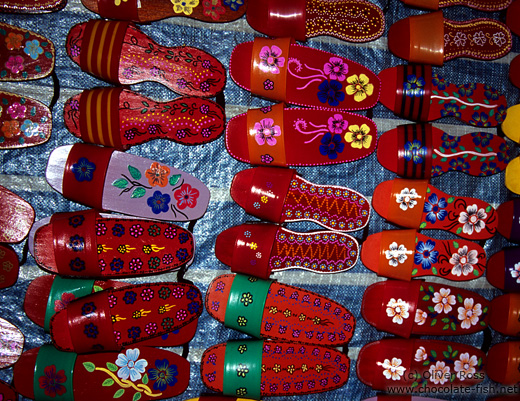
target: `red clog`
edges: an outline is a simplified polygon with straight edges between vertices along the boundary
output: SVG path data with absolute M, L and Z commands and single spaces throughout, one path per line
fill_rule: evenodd
M 43 346 L 24 352 L 13 370 L 13 381 L 15 390 L 24 397 L 32 399 L 53 399 L 60 396 L 77 401 L 90 401 L 94 393 L 98 400 L 106 401 L 116 399 L 123 401 L 147 401 L 171 398 L 183 393 L 188 388 L 190 373 L 190 365 L 188 361 L 174 352 L 151 347 L 137 347 L 125 349 L 121 353 L 113 352 L 102 352 L 83 355 L 59 351 L 50 345 Z
M 494 298 L 491 302 L 490 308 L 489 325 L 495 330 L 507 336 L 520 337 L 520 293 L 509 293 Z
M 505 247 L 500 251 L 492 255 L 489 259 L 487 265 L 486 277 L 489 283 L 498 288 L 507 292 L 520 292 L 520 247 Z
M 28 234 L 34 222 L 35 212 L 33 208 L 29 203 L 19 196 L 2 186 L 0 186 L 0 242 L 7 243 L 18 243 L 24 240 Z
M 9 246 L 0 244 L 0 289 L 5 288 L 11 287 L 17 282 L 19 271 L 19 262 L 18 257 L 15 251 Z
M 511 0 L 440 0 L 402 0 L 406 5 L 430 10 L 437 10 L 441 8 L 456 6 L 466 6 L 478 10 L 488 12 L 493 12 L 505 9 L 511 4 Z
M 375 150 L 377 142 L 377 127 L 373 121 L 363 116 L 347 112 L 297 108 L 285 108 L 282 103 L 260 109 L 251 109 L 246 113 L 233 117 L 228 123 L 226 129 L 226 147 L 231 156 L 240 161 L 257 165 L 286 166 L 312 166 L 342 163 L 358 160 L 368 156 Z
M 322 231 L 315 231 L 307 233 L 295 232 L 274 224 L 262 223 L 250 223 L 228 228 L 218 235 L 215 246 L 215 254 L 220 261 L 230 267 L 232 272 L 246 274 L 264 279 L 268 279 L 272 273 L 290 269 L 300 269 L 318 273 L 335 273 L 345 271 L 353 267 L 357 262 L 359 255 L 359 246 L 357 240 L 349 235 L 338 232 Z
M 23 350 L 25 339 L 23 334 L 18 327 L 0 317 L 0 342 L 1 346 L 0 351 L 0 369 L 2 369 L 14 365 L 18 360 Z
M 501 235 L 511 242 L 520 243 L 520 198 L 514 198 L 501 204 L 497 207 L 498 223 L 497 230 Z
M 165 47 L 159 45 L 141 31 L 132 23 L 120 21 L 90 20 L 90 21 L 76 25 L 69 31 L 66 42 L 66 47 L 69 57 L 85 71 L 105 81 L 120 85 L 130 85 L 145 81 L 152 81 L 160 83 L 177 93 L 185 95 L 208 97 L 214 96 L 223 90 L 226 80 L 226 73 L 224 67 L 217 59 L 203 51 L 192 47 Z
M 384 339 L 365 345 L 359 353 L 357 361 L 357 376 L 359 380 L 373 389 L 385 391 L 389 388 L 405 387 L 407 391 L 418 392 L 427 388 L 439 388 L 448 385 L 466 387 L 481 383 L 488 372 L 485 371 L 486 357 L 483 351 L 468 345 L 445 341 L 418 339 Z
M 127 0 L 120 2 L 113 0 L 82 0 L 82 4 L 88 9 L 104 18 L 120 20 L 128 20 L 140 23 L 147 23 L 171 17 L 186 17 L 202 21 L 223 23 L 235 20 L 241 17 L 245 13 L 247 0 L 234 1 L 226 3 L 222 2 L 203 1 L 199 2 L 185 2 L 179 1 L 173 2 L 169 0 Z
M 518 36 L 520 36 L 520 22 L 518 17 L 520 14 L 520 0 L 513 0 L 510 6 L 508 7 L 506 15 L 506 23 L 512 32 Z
M 54 275 L 46 275 L 35 278 L 29 285 L 26 292 L 24 302 L 24 310 L 27 316 L 36 324 L 44 328 L 45 332 L 49 332 L 49 326 L 51 318 L 59 311 L 67 307 L 68 304 L 78 298 L 111 288 L 129 287 L 131 284 L 127 282 L 106 280 L 69 279 Z M 170 347 L 182 345 L 188 343 L 195 335 L 197 328 L 197 320 L 194 321 L 170 333 L 167 333 L 159 337 L 150 338 L 141 342 L 140 346 L 147 346 Z
M 138 276 L 162 273 L 179 269 L 183 266 L 190 265 L 193 260 L 195 249 L 194 239 L 191 232 L 179 226 L 170 223 L 153 220 L 137 219 L 99 213 L 93 209 L 83 211 L 59 213 L 35 223 L 29 237 L 29 249 L 39 266 L 50 272 L 66 276 L 104 278 Z
M 520 88 L 520 57 L 516 56 L 511 62 L 509 68 L 509 73 L 508 75 L 510 80 L 512 84 L 518 88 Z M 520 6 L 519 8 L 519 14 L 520 12 Z
M 4 401 L 13 401 L 18 400 L 18 394 L 17 394 L 12 386 L 2 381 L 0 381 L 0 394 L 3 398 Z
M 194 97 L 183 97 L 167 102 L 157 102 L 132 91 L 120 88 L 101 88 L 92 90 L 87 90 L 69 99 L 64 105 L 64 119 L 66 127 L 71 133 L 85 142 L 113 147 L 119 150 L 124 150 L 136 145 L 155 139 L 168 139 L 184 145 L 196 145 L 210 142 L 217 139 L 224 133 L 225 119 L 225 113 L 223 108 L 211 100 Z
M 215 391 L 226 395 L 259 399 L 264 396 L 285 396 L 300 395 L 323 392 L 336 389 L 344 385 L 348 380 L 350 361 L 346 355 L 333 348 L 311 345 L 306 345 L 277 341 L 249 340 L 237 340 L 213 346 L 207 349 L 202 356 L 201 367 L 201 376 L 205 385 Z
M 206 296 L 205 303 L 206 309 L 211 316 L 228 327 L 238 330 L 257 338 L 261 338 L 332 347 L 338 347 L 349 342 L 354 332 L 356 322 L 354 316 L 342 305 L 322 295 L 296 287 L 268 280 L 262 280 L 255 277 L 240 275 L 222 275 L 217 277 L 210 283 Z
M 43 36 L 34 32 L 2 22 L 0 22 L 0 81 L 21 81 L 44 78 L 50 75 L 54 69 L 55 59 L 55 49 L 53 43 Z M 0 6 L 0 10 L 5 11 L 6 1 L 4 0 Z M 36 9 L 40 2 L 32 2 Z M 20 1 L 20 3 L 27 5 L 27 2 Z M 6 2 L 9 3 L 14 0 L 10 0 Z
M 431 65 L 417 65 L 412 64 L 393 67 L 383 70 L 378 74 L 381 81 L 381 103 L 400 117 L 417 122 L 423 122 L 435 120 L 444 117 L 454 117 L 470 125 L 486 127 L 496 126 L 504 121 L 506 115 L 507 103 L 505 96 L 501 94 L 494 88 L 486 84 L 480 83 L 452 84 L 448 82 L 437 73 L 433 73 Z
M 391 26 L 388 32 L 388 47 L 395 55 L 412 63 L 431 64 L 441 66 L 446 61 L 460 57 L 467 57 L 482 60 L 494 60 L 505 56 L 510 52 L 512 45 L 512 39 L 510 30 L 505 24 L 488 18 L 482 18 L 464 22 L 448 20 L 443 17 L 442 11 L 430 12 L 432 13 L 411 16 L 398 21 Z
M 208 206 L 210 195 L 209 189 L 199 180 L 193 176 L 173 167 L 145 158 L 98 146 L 77 143 L 56 148 L 50 154 L 46 171 L 46 179 L 53 188 L 67 198 L 99 210 L 107 210 L 147 218 L 172 221 L 185 221 L 196 220 L 203 216 Z
M 409 124 L 400 126 L 384 133 L 379 139 L 377 155 L 379 163 L 389 170 L 405 178 L 417 178 L 421 179 L 435 177 L 450 171 L 460 171 L 473 176 L 487 176 L 501 172 L 505 169 L 510 159 L 510 150 L 505 140 L 497 135 L 481 132 L 477 132 L 460 136 L 452 136 L 429 124 Z
M 229 68 L 231 77 L 237 85 L 255 95 L 269 99 L 314 108 L 334 110 L 359 110 L 373 107 L 379 99 L 380 83 L 376 75 L 363 65 L 331 53 L 293 43 L 289 38 L 271 40 L 257 37 L 254 42 L 245 42 L 236 46 L 231 55 Z
M 430 238 L 413 230 L 388 230 L 368 236 L 363 245 L 361 253 L 361 260 L 366 267 L 381 276 L 402 280 L 409 280 L 413 278 L 429 276 L 439 277 L 454 281 L 465 281 L 475 279 L 483 275 L 486 267 L 486 254 L 483 248 L 475 242 L 467 240 L 445 240 Z
M 488 313 L 490 309 L 490 304 L 485 298 L 474 292 L 460 288 L 434 283 L 419 281 L 406 282 L 398 280 L 390 280 L 370 285 L 365 291 L 362 301 L 361 312 L 364 319 L 378 330 L 385 331 L 403 337 L 408 338 L 413 335 L 460 335 L 476 333 L 485 329 L 488 324 Z M 504 311 L 496 311 L 497 316 L 504 316 Z M 493 319 L 489 318 L 491 325 Z
M 252 169 L 244 170 L 235 175 L 231 184 L 231 196 L 246 212 L 264 220 L 276 223 L 303 221 L 312 221 L 328 229 L 339 231 L 353 231 L 361 229 L 368 223 L 370 215 L 370 206 L 368 200 L 359 193 L 345 187 L 319 185 L 311 183 L 298 176 L 295 170 L 282 168 L 257 167 Z
M 332 2 L 324 0 L 304 0 L 288 2 L 282 2 L 275 0 L 255 0 L 249 2 L 246 15 L 248 23 L 256 30 L 270 37 L 292 37 L 299 41 L 304 41 L 309 38 L 326 35 L 350 42 L 365 42 L 377 39 L 383 34 L 385 25 L 383 11 L 373 3 L 362 0 L 341 0 Z
M 374 191 L 372 202 L 375 211 L 390 222 L 407 228 L 426 229 L 437 229 L 449 231 L 461 237 L 472 240 L 489 239 L 497 232 L 498 218 L 494 208 L 488 203 L 478 199 L 469 197 L 457 197 L 446 194 L 429 184 L 427 180 L 393 179 L 379 184 Z
M 65 308 L 57 312 L 50 320 L 49 331 L 54 344 L 59 350 L 80 353 L 99 351 L 114 351 L 148 339 L 172 332 L 198 319 L 202 311 L 202 298 L 199 290 L 191 284 L 163 282 L 132 285 L 120 288 L 112 288 L 79 298 L 70 302 Z
M 520 364 L 520 341 L 509 341 L 493 345 L 488 352 L 487 365 L 487 374 L 491 380 L 504 385 L 516 385 L 520 380 L 520 371 L 517 369 Z

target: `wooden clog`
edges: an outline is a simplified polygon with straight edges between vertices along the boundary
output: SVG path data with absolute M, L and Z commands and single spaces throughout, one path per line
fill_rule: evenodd
M 513 0 L 507 10 L 506 17 L 506 23 L 512 32 L 518 36 L 520 36 L 520 22 L 517 15 L 520 15 L 520 0 Z
M 140 217 L 163 220 L 178 221 L 195 220 L 203 216 L 209 203 L 210 193 L 208 188 L 196 178 L 176 168 L 148 159 L 106 148 L 84 144 L 75 144 L 56 148 L 50 155 L 47 166 L 46 179 L 55 190 L 72 200 L 100 210 L 108 210 Z
M 489 325 L 496 331 L 506 336 L 519 337 L 520 335 L 520 293 L 508 293 L 496 297 L 491 300 L 490 308 Z
M 0 369 L 2 369 L 14 365 L 18 360 L 23 350 L 25 339 L 23 334 L 18 327 L 0 317 Z
M 486 280 L 495 287 L 507 292 L 520 292 L 520 247 L 504 247 L 489 258 L 486 271 Z
M 505 174 L 505 186 L 512 192 L 516 194 L 520 194 L 520 157 L 517 157 L 510 161 L 506 169 Z
M 226 125 L 226 147 L 230 155 L 240 161 L 255 165 L 278 166 L 312 166 L 342 163 L 358 160 L 368 156 L 375 150 L 377 142 L 377 127 L 373 121 L 361 115 L 339 111 L 297 108 L 285 108 L 281 102 L 279 104 L 260 109 L 251 109 L 246 113 L 235 116 Z
M 254 42 L 241 43 L 234 48 L 230 60 L 230 75 L 237 85 L 255 95 L 269 99 L 309 107 L 332 110 L 360 110 L 372 107 L 379 101 L 380 83 L 376 75 L 366 67 L 353 61 L 328 52 L 296 44 L 289 38 L 275 39 L 255 38 Z
M 509 71 L 508 75 L 510 80 L 512 84 L 518 88 L 520 88 L 520 57 L 516 56 L 511 62 L 509 66 Z M 519 11 L 520 13 L 520 9 L 519 7 Z
M 0 395 L 2 395 L 4 401 L 13 401 L 18 400 L 18 394 L 17 394 L 12 386 L 2 381 L 0 381 Z
M 504 202 L 499 205 L 497 209 L 498 219 L 498 224 L 497 229 L 500 234 L 509 241 L 516 243 L 520 243 L 520 198 L 514 198 Z
M 9 243 L 18 243 L 24 240 L 28 234 L 34 222 L 35 214 L 33 207 L 29 203 L 19 196 L 2 186 L 0 186 L 0 242 Z
M 518 368 L 520 357 L 520 341 L 509 341 L 505 342 L 501 342 L 493 345 L 488 352 L 487 365 L 487 374 L 492 381 L 505 385 L 516 385 L 520 380 L 520 373 Z
M 120 21 L 91 20 L 74 26 L 69 32 L 66 43 L 67 52 L 71 59 L 85 71 L 101 79 L 114 84 L 129 85 L 145 81 L 152 81 L 160 83 L 177 93 L 185 95 L 208 97 L 214 96 L 223 90 L 226 80 L 226 73 L 224 67 L 217 59 L 203 51 L 192 47 L 165 47 L 159 45 L 141 31 L 132 23 Z
M 519 126 L 520 122 L 520 104 L 516 104 L 508 108 L 505 118 L 502 123 L 501 128 L 502 131 L 508 138 L 517 143 L 520 143 L 520 130 Z M 517 60 L 520 61 L 520 59 Z

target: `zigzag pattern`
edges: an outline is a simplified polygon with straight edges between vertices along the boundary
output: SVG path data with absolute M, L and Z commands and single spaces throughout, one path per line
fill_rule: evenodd
M 328 260 L 330 261 L 335 260 L 344 261 L 348 259 L 348 251 L 351 249 L 346 246 L 339 246 L 328 243 L 305 245 L 307 244 L 290 244 L 286 242 L 281 243 L 277 240 L 275 249 L 276 251 L 276 255 L 288 256 L 294 258 L 294 257 L 307 258 L 315 260 Z

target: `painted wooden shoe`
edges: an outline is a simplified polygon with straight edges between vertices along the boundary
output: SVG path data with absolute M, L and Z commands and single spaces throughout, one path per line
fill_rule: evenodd
M 519 127 L 520 121 L 520 104 L 515 104 L 517 105 L 512 106 L 507 109 L 507 113 L 505 118 L 502 123 L 501 128 L 502 131 L 508 138 L 517 143 L 520 143 L 520 131 Z
M 488 203 L 476 198 L 451 196 L 434 187 L 426 180 L 394 179 L 379 184 L 374 191 L 372 202 L 375 211 L 390 222 L 407 228 L 424 229 L 438 229 L 448 231 L 466 239 L 477 240 L 491 238 L 497 230 L 498 216 L 494 208 Z
M 406 5 L 430 10 L 437 10 L 441 8 L 456 6 L 464 6 L 482 11 L 490 12 L 494 12 L 508 8 L 512 0 L 494 0 L 490 1 L 486 0 L 402 0 Z
M 413 229 L 409 230 L 386 230 L 382 232 L 369 235 L 362 247 L 361 260 L 366 267 L 381 276 L 401 280 L 409 280 L 419 277 L 439 277 L 454 281 L 465 281 L 475 279 L 482 276 L 486 268 L 486 253 L 482 247 L 473 241 L 461 239 L 453 240 L 445 240 L 430 238 Z
M 0 317 L 0 369 L 2 369 L 14 365 L 18 360 L 23 350 L 25 339 L 23 334 L 18 327 Z
M 486 272 L 486 280 L 495 287 L 507 292 L 520 292 L 520 247 L 506 247 L 491 256 L 488 261 Z
M 520 243 L 520 198 L 514 198 L 505 202 L 504 202 L 498 206 L 497 210 L 498 218 L 498 224 L 497 229 L 500 234 L 509 241 L 516 243 Z
M 496 331 L 506 336 L 519 337 L 520 335 L 520 323 L 519 319 L 520 315 L 520 293 L 509 293 L 496 297 L 491 300 L 490 308 L 489 325 Z
M 338 347 L 349 342 L 354 332 L 356 322 L 353 314 L 340 304 L 319 294 L 296 287 L 254 277 L 240 275 L 222 275 L 217 277 L 210 283 L 206 296 L 205 305 L 208 312 L 211 316 L 228 327 L 245 333 L 257 338 L 261 338 L 330 347 Z
M 520 194 L 520 157 L 517 157 L 510 161 L 505 171 L 505 186 L 512 192 L 516 194 Z
M 352 268 L 357 262 L 359 255 L 359 245 L 355 238 L 339 232 L 332 232 L 324 230 L 305 233 L 295 232 L 274 224 L 264 223 L 249 223 L 228 228 L 218 235 L 215 246 L 215 254 L 220 261 L 230 267 L 232 272 L 250 275 L 264 279 L 268 279 L 273 273 L 289 269 L 300 269 L 322 274 L 342 272 Z
M 177 93 L 185 95 L 208 97 L 214 96 L 223 90 L 226 80 L 226 75 L 224 67 L 217 59 L 203 51 L 192 47 L 164 47 L 157 44 L 150 38 L 142 32 L 132 23 L 119 21 L 92 20 L 73 26 L 67 37 L 66 46 L 69 57 L 85 71 L 103 80 L 114 84 L 129 85 L 145 81 L 152 81 L 160 83 Z
M 512 32 L 518 36 L 520 36 L 520 23 L 518 17 L 520 14 L 520 0 L 513 0 L 510 6 L 508 7 L 506 15 L 506 23 Z
M 84 144 L 75 144 L 59 147 L 50 153 L 46 171 L 46 178 L 51 187 L 69 199 L 99 210 L 107 210 L 147 218 L 174 221 L 187 221 L 199 219 L 203 216 L 207 208 L 210 196 L 209 189 L 197 178 L 173 167 L 152 160 L 107 148 Z
M 3 398 L 3 400 L 7 401 L 11 401 L 18 400 L 18 395 L 12 386 L 2 381 L 0 381 L 0 394 Z
M 487 365 L 488 367 L 487 374 L 492 381 L 505 385 L 514 385 L 520 381 L 520 373 L 518 369 L 518 362 L 520 358 L 520 341 L 509 341 L 494 344 L 488 352 Z
M 435 177 L 450 171 L 460 171 L 473 176 L 487 176 L 499 173 L 505 169 L 510 159 L 510 150 L 505 140 L 499 136 L 483 132 L 477 132 L 460 136 L 452 136 L 429 124 L 409 124 L 400 126 L 384 133 L 379 139 L 377 155 L 379 163 L 389 170 L 405 178 L 416 178 L 421 179 Z
M 24 240 L 27 236 L 34 222 L 35 212 L 32 206 L 22 198 L 8 189 L 0 185 L 0 242 L 9 243 L 18 243 Z

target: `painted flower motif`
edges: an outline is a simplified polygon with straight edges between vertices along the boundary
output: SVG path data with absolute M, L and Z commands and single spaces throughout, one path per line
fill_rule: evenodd
M 428 316 L 426 312 L 420 309 L 417 309 L 416 312 L 414 322 L 418 325 L 422 325 L 426 322 L 427 316 Z
M 444 197 L 439 198 L 436 193 L 432 193 L 427 199 L 424 205 L 424 211 L 426 214 L 425 218 L 427 222 L 434 224 L 437 220 L 443 221 L 447 215 L 446 208 L 448 204 Z
M 454 149 L 458 147 L 460 142 L 461 138 L 460 136 L 454 136 L 444 133 L 441 138 L 443 147 L 449 149 Z
M 338 106 L 345 98 L 345 94 L 342 90 L 344 86 L 336 80 L 324 80 L 318 87 L 318 98 L 321 103 L 328 103 L 329 106 Z
M 409 141 L 405 143 L 404 148 L 404 158 L 408 161 L 412 160 L 416 164 L 422 163 L 427 154 L 427 150 L 425 146 L 423 146 L 421 141 L 417 140 L 412 140 L 414 141 Z
M 395 298 L 391 298 L 386 307 L 387 316 L 392 318 L 392 323 L 403 324 L 403 321 L 409 317 L 409 313 L 408 311 L 409 307 L 407 303 L 400 298 L 396 300 Z
M 348 125 L 348 121 L 344 119 L 342 114 L 334 114 L 334 116 L 333 117 L 329 117 L 328 122 L 328 128 L 330 132 L 336 134 L 340 134 L 347 129 Z
M 408 188 L 403 188 L 400 193 L 396 195 L 396 202 L 398 203 L 401 210 L 405 211 L 409 208 L 412 209 L 417 203 L 416 197 L 417 198 L 421 197 L 417 193 L 415 188 L 410 189 Z
M 22 34 L 18 34 L 13 32 L 9 32 L 5 39 L 6 46 L 8 50 L 13 50 L 18 49 L 20 48 L 22 44 L 23 36 Z
M 71 293 L 63 292 L 60 299 L 54 301 L 54 311 L 57 312 L 61 310 L 66 308 L 70 302 L 76 299 L 75 295 Z
M 427 359 L 428 355 L 424 347 L 422 346 L 421 346 L 416 350 L 414 358 L 416 360 L 414 361 L 420 362 L 424 361 Z
M 430 378 L 428 379 L 436 385 L 440 384 L 442 385 L 447 382 L 450 378 L 450 367 L 446 365 L 446 363 L 442 361 L 438 361 L 434 364 L 430 365 L 429 370 Z
M 452 309 L 452 305 L 456 305 L 456 299 L 455 295 L 451 294 L 450 295 L 451 289 L 441 288 L 439 292 L 435 292 L 431 302 L 435 303 L 434 310 L 438 313 L 449 313 Z
M 44 368 L 44 374 L 38 378 L 40 388 L 44 390 L 45 395 L 53 398 L 57 396 L 60 396 L 66 393 L 66 387 L 61 383 L 65 383 L 67 380 L 64 370 L 56 371 L 56 365 L 51 365 Z
M 471 236 L 474 232 L 478 233 L 485 228 L 485 224 L 484 220 L 487 218 L 487 214 L 483 208 L 478 209 L 478 205 L 475 204 L 467 206 L 466 211 L 461 212 L 458 219 L 459 223 L 463 224 L 463 232 Z
M 483 31 L 478 31 L 473 34 L 473 43 L 474 43 L 479 46 L 484 46 L 487 41 L 487 39 Z
M 348 65 L 344 61 L 344 60 L 338 57 L 331 57 L 328 63 L 325 63 L 323 70 L 325 74 L 330 76 L 330 78 L 339 81 L 344 81 L 348 72 Z
M 424 91 L 425 81 L 423 77 L 418 77 L 413 74 L 407 75 L 407 80 L 404 84 L 404 88 L 406 92 L 406 96 L 411 97 L 420 97 L 424 95 Z
M 174 386 L 177 382 L 178 370 L 177 365 L 170 365 L 168 359 L 164 359 L 160 360 L 155 360 L 155 367 L 148 369 L 148 375 L 151 381 L 155 381 L 153 388 L 159 391 L 165 391 L 168 386 Z
M 92 162 L 90 162 L 86 157 L 81 157 L 78 162 L 73 164 L 71 169 L 74 174 L 77 181 L 81 182 L 86 181 L 90 181 L 93 179 L 93 175 L 96 168 L 96 165 Z
M 209 16 L 215 21 L 220 19 L 220 15 L 224 14 L 225 10 L 223 6 L 221 5 L 221 1 L 219 0 L 204 0 L 203 2 L 203 6 L 204 10 L 203 11 L 204 15 Z
M 433 74 L 432 79 L 432 84 L 440 90 L 445 90 L 446 88 L 449 84 L 447 84 L 445 78 L 437 74 Z
M 164 194 L 159 191 L 155 191 L 152 196 L 147 199 L 147 204 L 152 210 L 153 214 L 159 214 L 162 212 L 168 212 L 169 208 L 169 203 L 171 199 L 168 194 Z
M 267 145 L 272 146 L 276 145 L 277 142 L 276 137 L 281 136 L 282 132 L 280 126 L 274 124 L 274 120 L 271 118 L 263 118 L 260 122 L 256 122 L 254 126 L 255 135 L 255 139 L 258 145 L 263 145 L 267 143 Z
M 168 177 L 170 173 L 170 167 L 161 165 L 157 162 L 153 162 L 150 168 L 145 171 L 145 175 L 147 178 L 149 183 L 152 187 L 155 186 L 165 187 L 168 183 Z
M 349 83 L 346 88 L 346 93 L 349 95 L 353 95 L 355 101 L 360 102 L 366 99 L 367 97 L 372 95 L 374 90 L 374 85 L 369 82 L 369 78 L 364 74 L 360 74 L 359 77 L 355 74 L 347 78 L 347 82 Z
M 351 143 L 351 147 L 359 149 L 366 148 L 370 148 L 372 140 L 372 135 L 370 135 L 370 128 L 367 124 L 362 124 L 361 127 L 357 125 L 352 125 L 348 128 L 349 130 L 345 135 L 345 140 L 347 143 Z
M 485 176 L 489 176 L 494 174 L 500 171 L 497 166 L 496 163 L 492 162 L 489 162 L 489 164 L 487 163 L 483 163 L 481 166 L 481 174 L 479 175 Z
M 503 46 L 507 41 L 505 34 L 502 32 L 497 32 L 493 34 L 493 42 L 498 46 Z
M 120 353 L 115 363 L 120 368 L 117 373 L 118 377 L 124 380 L 130 379 L 133 382 L 140 380 L 143 374 L 148 363 L 145 359 L 138 359 L 140 354 L 140 350 L 136 348 L 134 349 L 127 349 L 126 354 Z
M 471 298 L 465 298 L 464 301 L 464 307 L 459 307 L 457 311 L 458 311 L 458 318 L 461 322 L 461 328 L 468 329 L 472 326 L 477 324 L 482 313 L 481 304 L 479 303 L 474 304 L 474 300 Z
M 39 133 L 39 124 L 28 119 L 26 119 L 22 124 L 20 128 L 20 129 L 24 134 L 26 137 L 30 137 L 37 136 Z
M 197 200 L 199 196 L 199 192 L 196 188 L 192 188 L 190 184 L 185 183 L 179 189 L 174 192 L 174 196 L 177 201 L 177 207 L 182 210 L 186 208 L 186 207 L 193 208 L 197 206 Z
M 444 117 L 451 116 L 459 118 L 461 117 L 461 114 L 459 110 L 459 106 L 453 103 L 445 103 L 444 105 L 444 109 L 441 110 L 441 116 Z
M 281 69 L 285 63 L 285 57 L 281 57 L 282 55 L 282 50 L 278 46 L 274 45 L 270 47 L 266 46 L 262 47 L 259 54 L 260 61 L 259 66 L 260 70 L 266 73 L 279 74 Z
M 498 100 L 500 96 L 500 94 L 498 90 L 494 87 L 486 84 L 484 86 L 484 94 L 486 98 L 486 99 L 493 100 Z
M 469 353 L 463 353 L 459 355 L 459 359 L 454 362 L 454 370 L 458 379 L 462 381 L 474 374 L 476 371 L 475 367 L 478 365 L 478 359 L 474 354 L 470 357 Z
M 406 369 L 405 367 L 401 366 L 402 360 L 394 357 L 391 361 L 389 359 L 385 359 L 383 363 L 378 362 L 378 364 L 384 368 L 383 374 L 386 379 L 390 379 L 394 381 L 401 380 L 402 375 L 403 376 Z
M 199 0 L 171 0 L 171 1 L 173 5 L 173 9 L 176 14 L 184 13 L 186 15 L 191 15 L 193 11 L 193 9 L 199 5 Z
M 456 157 L 458 158 L 453 159 L 449 162 L 450 168 L 451 170 L 460 171 L 467 171 L 471 168 L 469 164 L 465 159 L 461 157 Z
M 1 129 L 3 133 L 6 138 L 11 138 L 20 134 L 20 128 L 19 130 L 20 125 L 18 121 L 12 120 L 10 121 L 4 121 L 2 125 L 2 129 Z
M 516 282 L 519 283 L 520 283 L 520 262 L 517 263 L 513 266 L 515 267 L 509 268 L 509 269 L 511 277 L 517 279 Z
M 10 105 L 7 109 L 7 113 L 9 114 L 12 119 L 20 119 L 24 117 L 26 112 L 26 106 L 18 102 L 14 102 L 14 103 Z
M 416 251 L 414 257 L 414 263 L 417 265 L 421 265 L 422 269 L 430 270 L 433 264 L 437 263 L 439 251 L 434 250 L 436 245 L 434 241 L 429 239 L 425 242 L 419 241 L 416 246 Z
M 407 254 L 410 253 L 404 245 L 398 245 L 397 242 L 393 242 L 389 245 L 389 249 L 385 251 L 385 255 L 389 262 L 390 266 L 396 267 L 400 264 L 404 263 L 407 259 Z
M 473 93 L 477 86 L 473 83 L 467 83 L 465 84 L 459 85 L 458 89 L 458 93 L 462 96 L 466 96 L 467 97 L 473 95 Z
M 39 55 L 43 54 L 43 49 L 40 45 L 40 42 L 36 39 L 35 39 L 31 41 L 28 41 L 25 43 L 24 52 L 30 57 L 34 60 L 38 59 Z
M 338 153 L 342 153 L 344 149 L 345 144 L 343 143 L 339 134 L 332 135 L 331 133 L 327 132 L 321 140 L 321 144 L 319 147 L 320 152 L 323 156 L 327 156 L 329 159 L 334 160 L 338 158 Z
M 490 127 L 491 123 L 488 121 L 488 117 L 487 113 L 483 112 L 479 113 L 480 112 L 475 112 L 469 122 L 469 124 L 479 127 Z
M 229 6 L 231 10 L 236 11 L 242 6 L 244 5 L 244 0 L 224 0 L 224 5 L 225 5 Z
M 465 46 L 465 44 L 467 39 L 467 35 L 464 33 L 459 31 L 459 32 L 456 33 L 453 39 L 453 41 L 457 47 Z

